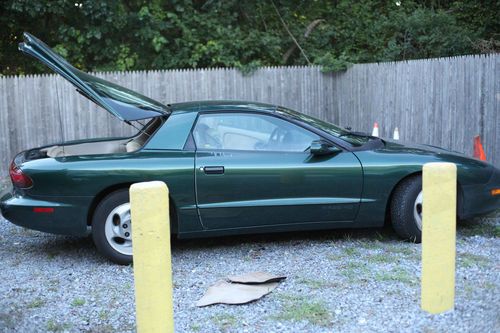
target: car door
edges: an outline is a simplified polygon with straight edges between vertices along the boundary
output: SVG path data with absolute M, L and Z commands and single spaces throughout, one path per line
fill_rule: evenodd
M 359 207 L 362 184 L 362 172 L 360 163 L 351 152 L 344 151 L 324 156 L 313 156 L 308 150 L 311 142 L 320 138 L 317 134 L 279 117 L 270 114 L 247 112 L 226 112 L 200 114 L 193 130 L 193 136 L 196 147 L 195 162 L 195 172 L 197 203 L 202 224 L 207 229 L 222 229 L 279 226 L 302 223 L 339 222 L 353 221 Z

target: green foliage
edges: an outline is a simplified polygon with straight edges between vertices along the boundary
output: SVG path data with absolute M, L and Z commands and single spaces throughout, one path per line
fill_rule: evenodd
M 85 304 L 85 300 L 80 298 L 76 298 L 72 301 L 71 305 L 75 307 L 78 306 L 83 306 Z
M 136 0 L 78 1 L 7 0 L 0 2 L 0 71 L 4 74 L 39 73 L 49 71 L 44 66 L 26 57 L 20 57 L 17 47 L 23 31 L 29 31 L 54 48 L 76 66 L 87 71 L 126 70 L 213 67 L 235 67 L 248 74 L 260 66 L 318 64 L 326 71 L 345 70 L 354 63 L 400 60 L 499 51 L 499 21 L 496 16 L 500 9 L 499 1 L 402 1 L 343 0 L 333 1 L 273 0 L 204 0 L 140 1 Z
M 323 326 L 329 326 L 333 318 L 330 311 L 324 303 L 320 301 L 295 295 L 285 294 L 281 294 L 282 304 L 282 309 L 278 314 L 271 317 L 271 319 L 282 321 L 307 321 L 314 325 Z
M 37 308 L 41 307 L 45 305 L 45 301 L 44 300 L 40 298 L 37 298 L 35 299 L 29 303 L 28 302 L 27 308 L 31 309 L 36 308 Z
M 354 64 L 349 61 L 349 57 L 344 53 L 340 54 L 339 56 L 335 56 L 332 52 L 327 52 L 322 55 L 318 56 L 315 61 L 316 64 L 321 65 L 324 72 L 332 72 L 346 70 Z

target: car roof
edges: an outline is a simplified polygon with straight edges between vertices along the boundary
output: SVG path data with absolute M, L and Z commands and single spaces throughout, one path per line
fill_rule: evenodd
M 171 104 L 167 105 L 172 112 L 187 111 L 195 112 L 210 111 L 245 111 L 254 110 L 268 112 L 273 112 L 277 109 L 277 105 L 262 103 L 246 101 L 236 100 L 212 100 L 208 101 L 199 101 L 176 103 Z

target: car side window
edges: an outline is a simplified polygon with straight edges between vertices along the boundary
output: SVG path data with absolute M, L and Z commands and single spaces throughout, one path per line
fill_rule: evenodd
M 303 152 L 308 149 L 312 141 L 319 139 L 319 136 L 305 129 L 285 120 L 270 116 L 258 114 L 228 113 L 224 114 L 204 114 L 199 116 L 197 123 L 193 131 L 194 140 L 198 149 L 240 150 L 253 151 L 273 151 L 296 152 Z

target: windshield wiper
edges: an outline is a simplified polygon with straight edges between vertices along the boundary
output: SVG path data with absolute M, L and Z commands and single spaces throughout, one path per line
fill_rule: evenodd
M 362 132 L 351 131 L 342 134 L 338 136 L 341 137 L 342 137 L 350 135 L 360 137 L 365 137 L 374 138 L 374 137 L 366 133 Z
M 368 133 L 360 132 L 353 131 L 351 132 L 347 132 L 340 135 L 338 136 L 341 137 L 342 137 L 350 135 L 358 137 L 368 138 L 370 140 L 378 140 L 384 143 L 385 145 L 385 141 L 382 139 L 378 137 L 367 134 Z

